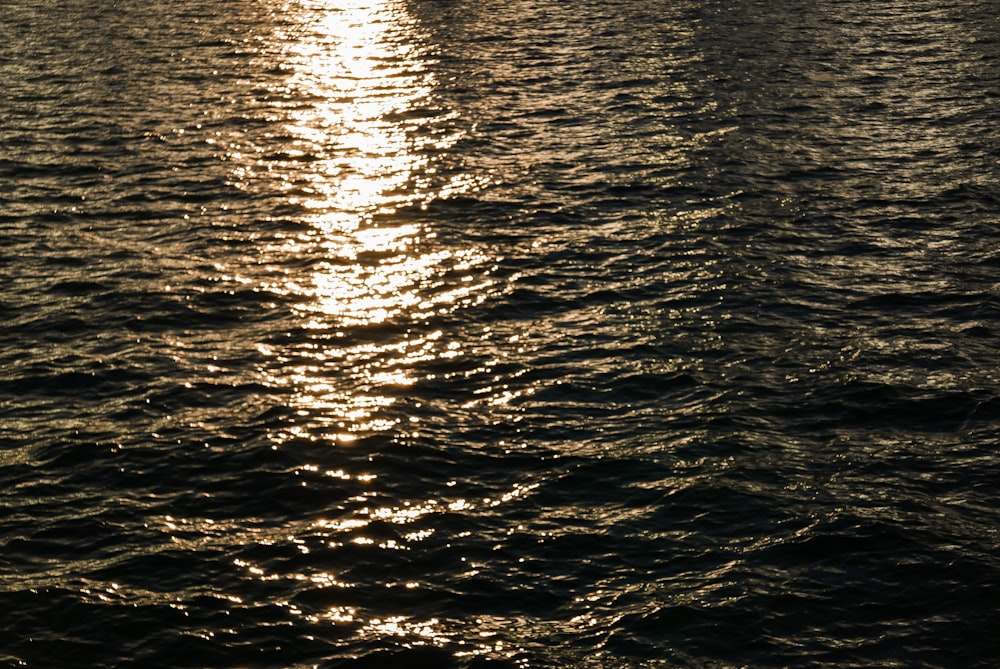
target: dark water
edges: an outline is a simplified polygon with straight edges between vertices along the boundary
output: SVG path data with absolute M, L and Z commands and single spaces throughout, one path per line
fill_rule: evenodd
M 28 667 L 563 667 L 993 666 L 1000 658 L 1000 454 L 1000 6 L 990 1 L 509 0 L 71 1 L 0 1 L 0 663 Z

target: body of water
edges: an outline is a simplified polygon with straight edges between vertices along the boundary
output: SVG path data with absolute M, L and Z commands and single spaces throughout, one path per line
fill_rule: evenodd
M 518 667 L 698 667 L 995 666 L 1000 589 L 1000 109 L 1000 21 L 993 1 L 517 0 L 172 0 L 168 2 L 0 1 L 0 663 L 14 667 Z

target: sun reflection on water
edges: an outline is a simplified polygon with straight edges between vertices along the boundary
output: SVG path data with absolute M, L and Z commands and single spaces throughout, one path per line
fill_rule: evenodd
M 392 4 L 357 2 L 333 9 L 318 7 L 309 37 L 298 42 L 287 54 L 296 72 L 289 86 L 318 100 L 317 104 L 291 111 L 288 129 L 298 139 L 294 144 L 316 157 L 311 197 L 291 199 L 317 211 L 315 222 L 327 230 L 354 231 L 362 218 L 420 198 L 421 193 L 413 187 L 429 169 L 427 156 L 420 151 L 429 145 L 445 149 L 454 138 L 429 135 L 416 142 L 412 131 L 421 129 L 419 123 L 399 121 L 431 97 L 433 81 L 406 30 L 411 28 Z
M 279 593 L 273 601 L 289 616 L 334 629 L 342 638 L 404 646 L 454 646 L 471 655 L 501 652 L 493 640 L 464 640 L 441 610 L 419 615 L 405 604 L 429 589 L 423 573 L 397 573 L 391 567 L 450 548 L 450 532 L 440 526 L 443 517 L 514 503 L 531 489 L 527 484 L 483 498 L 469 493 L 441 496 L 409 488 L 401 494 L 396 469 L 378 467 L 371 445 L 415 440 L 448 413 L 439 406 L 421 413 L 423 384 L 474 373 L 462 359 L 493 336 L 486 327 L 482 341 L 469 341 L 468 329 L 453 330 L 454 315 L 494 297 L 506 288 L 493 275 L 496 253 L 434 225 L 430 203 L 487 185 L 458 165 L 452 149 L 462 137 L 462 121 L 439 99 L 429 39 L 401 1 L 355 0 L 331 5 L 317 0 L 295 0 L 287 7 L 278 40 L 281 81 L 272 92 L 273 112 L 267 134 L 239 160 L 234 179 L 276 206 L 275 231 L 259 241 L 266 268 L 257 277 L 259 289 L 294 312 L 281 314 L 281 331 L 259 339 L 263 383 L 291 405 L 268 435 L 272 448 L 309 459 L 288 471 L 291 485 L 323 500 L 320 507 L 275 527 L 231 537 L 241 548 L 233 563 L 244 579 Z M 462 408 L 472 412 L 481 404 L 508 403 L 518 394 L 497 378 Z M 476 577 L 482 565 L 462 560 L 466 578 Z M 474 372 L 485 375 L 499 361 L 492 356 Z M 166 527 L 172 538 L 187 539 L 182 527 Z M 295 555 L 295 563 L 274 556 Z
M 394 392 L 415 382 L 414 365 L 452 351 L 439 332 L 428 336 L 408 336 L 405 325 L 486 300 L 491 285 L 486 252 L 440 241 L 433 229 L 400 211 L 417 211 L 431 201 L 478 187 L 468 175 L 445 176 L 438 163 L 461 136 L 452 113 L 437 101 L 428 42 L 402 2 L 359 0 L 333 5 L 314 1 L 300 2 L 297 22 L 281 58 L 290 72 L 279 102 L 285 122 L 281 141 L 261 152 L 270 157 L 241 177 L 266 179 L 298 213 L 300 230 L 282 235 L 267 254 L 294 268 L 298 259 L 308 259 L 308 270 L 288 269 L 272 277 L 262 288 L 292 300 L 307 341 L 290 346 L 261 346 L 261 351 L 275 362 L 266 376 L 270 386 L 291 389 L 304 420 L 275 440 L 294 438 L 348 443 L 360 434 L 390 430 L 398 420 L 384 417 L 384 409 L 394 402 Z M 383 328 L 373 341 L 355 335 L 366 328 Z

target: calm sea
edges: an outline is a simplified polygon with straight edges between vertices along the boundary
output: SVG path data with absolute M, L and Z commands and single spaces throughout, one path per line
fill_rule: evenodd
M 292 668 L 991 667 L 1000 659 L 1000 6 L 992 0 L 328 0 L 0 0 L 0 665 L 13 667 Z

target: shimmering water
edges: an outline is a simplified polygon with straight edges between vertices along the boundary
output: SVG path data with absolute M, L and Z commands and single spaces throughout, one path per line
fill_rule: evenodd
M 0 663 L 31 667 L 562 667 L 995 666 L 1000 585 L 1000 280 L 1000 22 L 996 2 L 971 1 L 478 0 L 0 1 Z

